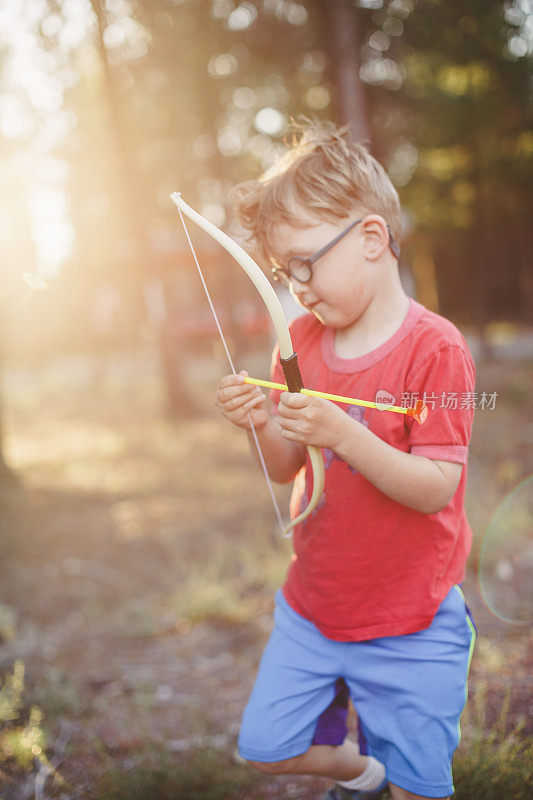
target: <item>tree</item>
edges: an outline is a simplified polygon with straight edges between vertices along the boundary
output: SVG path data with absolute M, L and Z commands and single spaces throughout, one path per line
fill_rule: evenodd
M 361 11 L 349 0 L 323 0 L 323 11 L 326 29 L 329 33 L 327 37 L 332 79 L 336 89 L 336 101 L 337 117 L 340 122 L 349 124 L 352 135 L 356 141 L 370 142 L 370 128 L 368 118 L 368 111 L 364 85 L 360 78 L 361 52 L 363 41 L 362 20 Z
M 418 0 L 392 0 L 373 14 L 374 30 L 367 39 L 372 51 L 362 66 L 362 74 L 368 84 L 373 126 L 392 177 L 401 192 L 403 203 L 416 227 L 406 247 L 419 271 L 418 283 L 432 279 L 428 272 L 434 263 L 442 312 L 466 322 L 475 321 L 482 332 L 489 320 L 517 318 L 530 322 L 533 305 L 532 286 L 528 279 L 531 238 L 529 192 L 532 176 L 531 94 L 525 4 L 478 0 Z

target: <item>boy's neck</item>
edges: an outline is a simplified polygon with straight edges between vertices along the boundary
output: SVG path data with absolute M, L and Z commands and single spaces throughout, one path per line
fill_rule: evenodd
M 360 357 L 376 349 L 390 339 L 403 323 L 408 312 L 410 301 L 403 288 L 399 279 L 393 282 L 376 294 L 365 310 L 362 316 L 349 328 L 336 330 L 335 339 L 335 353 L 341 358 L 347 359 Z

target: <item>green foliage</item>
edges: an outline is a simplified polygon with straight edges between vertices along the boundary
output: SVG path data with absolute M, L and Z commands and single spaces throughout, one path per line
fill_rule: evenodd
M 403 203 L 417 227 L 405 253 L 414 260 L 424 238 L 429 237 L 432 257 L 436 266 L 440 305 L 443 314 L 485 323 L 490 319 L 531 318 L 531 296 L 527 289 L 528 253 L 531 247 L 528 192 L 533 176 L 533 135 L 531 118 L 530 57 L 527 53 L 526 11 L 520 3 L 487 2 L 483 0 L 430 0 L 423 2 L 392 0 L 373 18 L 381 34 L 400 24 L 401 35 L 389 36 L 386 53 L 369 57 L 372 64 L 387 59 L 400 70 L 401 80 L 394 84 L 381 80 L 369 81 L 369 92 L 373 105 L 374 137 L 385 157 Z
M 42 712 L 34 705 L 30 710 L 29 718 L 25 726 L 6 730 L 2 735 L 1 741 L 4 757 L 12 757 L 18 766 L 28 770 L 33 766 L 33 761 L 36 756 L 42 757 L 46 739 L 41 725 L 43 717 Z
M 14 665 L 12 674 L 7 674 L 3 679 L 0 691 L 0 724 L 8 723 L 17 719 L 24 703 L 23 698 L 25 667 L 21 661 L 17 661 Z
M 41 710 L 36 706 L 32 706 L 25 715 L 24 682 L 25 671 L 24 664 L 18 660 L 14 665 L 12 673 L 4 676 L 0 690 L 0 763 L 11 759 L 19 768 L 30 769 L 36 757 L 46 760 L 44 753 L 46 738 L 42 725 L 43 715 Z
M 23 786 L 28 786 L 34 781 L 36 796 L 42 796 L 44 786 L 71 790 L 62 775 L 51 763 L 46 753 L 48 742 L 47 732 L 43 723 L 44 719 L 43 711 L 36 705 L 29 703 L 25 688 L 25 668 L 23 662 L 19 660 L 14 663 L 12 671 L 0 676 L 0 783 L 2 791 L 2 800 L 18 800 Z
M 528 800 L 533 779 L 533 743 L 521 740 L 518 735 L 519 731 L 513 732 L 500 741 L 495 730 L 466 741 L 454 762 L 454 782 L 456 790 L 454 797 L 458 800 L 516 800 Z
M 183 758 L 158 750 L 144 755 L 140 761 L 126 770 L 115 767 L 109 769 L 99 782 L 98 800 L 193 800 L 239 800 L 245 791 L 260 783 L 261 779 L 249 769 L 238 765 L 229 760 L 227 756 L 213 750 L 207 750 L 195 753 Z
M 522 732 L 524 720 L 518 722 L 514 729 L 509 729 L 508 719 L 510 699 L 510 691 L 506 692 L 495 724 L 489 725 L 487 718 L 487 683 L 480 682 L 468 704 L 464 715 L 463 724 L 465 735 L 454 759 L 454 782 L 456 790 L 454 797 L 458 800 L 499 800 L 504 797 L 508 800 L 529 800 L 529 788 L 533 779 L 533 741 L 524 738 Z

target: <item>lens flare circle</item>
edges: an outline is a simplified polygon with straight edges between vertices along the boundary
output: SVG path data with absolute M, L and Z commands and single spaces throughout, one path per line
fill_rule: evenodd
M 482 541 L 479 559 L 478 576 L 481 595 L 485 603 L 494 615 L 511 624 L 526 625 L 533 621 L 533 475 L 530 475 L 513 489 L 504 499 L 498 507 L 490 520 Z

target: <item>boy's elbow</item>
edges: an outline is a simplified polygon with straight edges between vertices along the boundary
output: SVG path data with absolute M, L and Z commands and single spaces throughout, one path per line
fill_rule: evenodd
M 440 499 L 430 500 L 424 500 L 421 504 L 417 505 L 417 510 L 422 513 L 430 515 L 439 513 L 445 509 L 449 504 L 451 498 L 444 500 Z
M 306 462 L 306 448 L 302 445 L 297 445 L 293 443 L 289 443 L 283 440 L 286 445 L 292 444 L 292 447 L 287 447 L 284 453 L 284 457 L 279 459 L 276 464 L 271 464 L 269 471 L 270 478 L 276 483 L 287 484 L 293 481 Z
M 457 490 L 462 472 L 462 464 L 447 463 L 444 472 L 438 464 L 441 476 L 432 488 L 434 491 L 427 491 L 424 495 L 418 508 L 422 513 L 431 514 L 436 514 L 444 510 L 452 500 Z
M 289 482 L 290 478 L 286 476 L 286 472 L 276 469 L 269 468 L 268 472 L 271 480 L 276 483 L 281 484 L 285 484 Z
M 448 486 L 439 486 L 434 487 L 434 491 L 427 491 L 417 507 L 418 510 L 426 514 L 436 514 L 444 510 L 452 500 L 457 488 L 456 486 L 452 489 Z
M 279 467 L 274 469 L 273 468 L 269 469 L 269 478 L 276 483 L 283 484 L 287 484 L 292 482 L 295 478 L 298 473 L 300 468 L 296 469 L 284 467 Z

